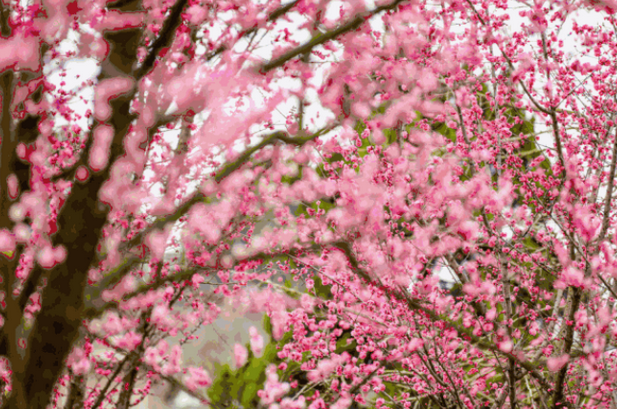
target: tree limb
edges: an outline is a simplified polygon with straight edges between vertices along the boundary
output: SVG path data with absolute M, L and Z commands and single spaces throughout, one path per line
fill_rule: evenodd
M 134 74 L 134 78 L 138 81 L 144 77 L 153 67 L 157 56 L 162 49 L 169 46 L 172 42 L 174 33 L 181 23 L 181 14 L 184 8 L 187 4 L 189 0 L 179 0 L 170 8 L 170 13 L 164 23 L 160 34 L 152 45 L 151 50 L 140 67 Z
M 337 28 L 322 34 L 316 36 L 306 43 L 298 47 L 293 49 L 261 66 L 260 71 L 265 73 L 281 66 L 296 56 L 310 52 L 315 47 L 335 39 L 344 34 L 358 28 L 371 17 L 381 12 L 394 9 L 405 0 L 396 0 L 388 4 L 382 5 L 358 15 L 354 18 L 343 24 Z

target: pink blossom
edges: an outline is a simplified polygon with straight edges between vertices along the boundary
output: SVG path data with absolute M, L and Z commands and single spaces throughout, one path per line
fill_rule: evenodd
M 103 169 L 107 165 L 109 152 L 113 137 L 113 130 L 111 127 L 104 125 L 99 125 L 94 132 L 94 142 L 89 156 L 90 162 L 89 164 L 92 169 L 96 171 Z
M 0 229 L 0 252 L 6 255 L 10 255 L 14 251 L 16 243 L 13 235 L 9 231 L 5 229 Z
M 339 367 L 344 363 L 346 359 L 344 356 L 340 355 L 333 354 L 331 358 L 324 360 L 320 361 L 317 368 L 308 374 L 308 379 L 312 382 L 317 382 L 325 380 L 335 369 Z
M 167 243 L 168 237 L 168 233 L 163 231 L 155 231 L 150 233 L 146 239 L 146 242 L 152 254 L 156 259 L 161 260 L 163 259 Z
M 19 191 L 18 180 L 15 174 L 12 174 L 8 176 L 7 181 L 8 192 L 9 196 L 11 199 L 15 199 L 19 195 Z
M 37 42 L 26 39 L 24 33 L 20 33 L 17 35 L 7 39 L 0 39 L 0 69 L 3 70 L 8 67 L 14 65 L 22 69 L 28 69 L 37 70 L 40 63 L 37 57 L 39 53 Z
M 128 351 L 133 351 L 142 341 L 142 335 L 138 334 L 133 331 L 130 331 L 120 336 L 115 340 L 115 345 L 119 347 Z
M 167 356 L 167 363 L 163 367 L 161 372 L 165 375 L 168 376 L 175 374 L 181 371 L 182 369 L 181 365 L 182 361 L 182 350 L 180 345 L 175 344 L 171 349 L 171 350 Z
M 196 25 L 200 24 L 205 18 L 207 14 L 205 9 L 203 6 L 197 5 L 193 5 L 187 9 L 187 13 L 190 17 L 190 20 L 191 24 Z
M 571 266 L 562 271 L 561 279 L 565 285 L 569 286 L 580 287 L 584 285 L 584 276 L 583 272 L 576 268 Z
M 506 353 L 508 353 L 512 352 L 513 346 L 514 345 L 512 341 L 510 340 L 506 340 L 499 343 L 498 344 L 498 348 L 502 351 Z
M 193 366 L 187 368 L 188 373 L 184 375 L 183 380 L 184 384 L 192 391 L 195 391 L 201 388 L 210 386 L 213 383 L 209 375 L 203 368 L 199 367 L 191 367 Z
M 91 363 L 88 357 L 83 348 L 78 347 L 73 349 L 73 351 L 68 359 L 67 364 L 76 375 L 83 375 L 89 372 L 91 368 Z
M 564 354 L 558 357 L 552 357 L 547 360 L 547 368 L 552 372 L 558 372 L 562 367 L 568 363 L 570 357 L 568 354 Z
M 247 362 L 248 356 L 248 352 L 246 348 L 242 345 L 240 344 L 235 344 L 234 349 L 235 364 L 237 368 L 243 367 L 246 362 Z
M 36 259 L 43 268 L 50 269 L 54 267 L 57 263 L 55 256 L 54 251 L 50 246 L 45 246 L 44 248 L 40 249 Z
M 259 391 L 258 395 L 261 399 L 261 403 L 264 405 L 269 405 L 275 402 L 288 392 L 290 389 L 290 385 L 285 382 L 279 382 L 278 376 L 276 373 L 276 367 L 270 364 L 266 370 L 266 381 L 264 387 L 264 389 Z
M 109 105 L 110 99 L 117 97 L 129 91 L 133 85 L 132 80 L 126 77 L 122 78 L 118 77 L 119 78 L 107 79 L 97 85 L 95 99 L 95 117 L 101 121 L 106 121 L 111 116 L 111 109 Z
M 205 1 L 144 0 L 138 4 L 100 0 L 4 1 L 0 62 L 3 116 L 0 207 L 5 213 L 0 238 L 2 330 L 29 359 L 0 363 L 0 396 L 11 397 L 11 368 L 17 368 L 37 390 L 37 395 L 17 393 L 25 408 L 62 407 L 72 383 L 83 380 L 84 406 L 123 400 L 128 390 L 131 405 L 147 397 L 158 377 L 172 377 L 200 395 L 213 381 L 202 368 L 182 367 L 183 352 L 199 345 L 203 325 L 219 326 L 227 312 L 253 321 L 268 316 L 276 361 L 267 367 L 258 405 L 274 409 L 414 406 L 414 399 L 437 396 L 444 406 L 482 407 L 499 401 L 511 387 L 521 408 L 533 400 L 543 382 L 509 382 L 500 375 L 504 361 L 520 367 L 532 357 L 547 361 L 547 372 L 563 371 L 564 394 L 553 393 L 551 405 L 561 407 L 575 396 L 584 396 L 587 406 L 615 406 L 616 355 L 607 350 L 617 332 L 613 280 L 617 275 L 617 199 L 614 192 L 615 111 L 617 40 L 612 26 L 615 1 L 533 2 L 448 1 L 444 6 L 395 0 Z M 256 324 L 248 330 L 249 345 L 233 345 L 235 369 L 246 368 L 249 353 L 264 355 L 266 330 Z M 136 385 L 125 382 L 128 361 L 136 371 Z M 96 70 L 77 74 L 73 66 L 85 62 Z M 50 373 L 58 377 L 57 388 L 48 382 Z M 93 339 L 102 350 L 91 356 Z M 51 351 L 62 359 L 46 360 Z
M 259 334 L 258 330 L 253 326 L 249 327 L 250 342 L 250 346 L 253 353 L 258 356 L 262 353 L 264 346 L 264 341 L 263 337 Z

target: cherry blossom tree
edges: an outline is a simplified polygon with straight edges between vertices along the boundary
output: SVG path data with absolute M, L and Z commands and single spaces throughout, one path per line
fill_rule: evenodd
M 617 159 L 616 111 L 617 4 L 612 1 L 373 1 L 29 0 L 2 0 L 0 12 L 0 89 L 1 95 L 0 216 L 2 403 L 6 408 L 128 408 L 142 401 L 160 378 L 208 403 L 205 392 L 214 377 L 201 366 L 183 363 L 183 349 L 201 327 L 213 324 L 223 302 L 241 311 L 266 313 L 279 350 L 264 372 L 258 405 L 269 408 L 426 407 L 614 408 L 617 404 L 616 303 L 617 280 L 614 181 Z M 270 347 L 255 328 L 248 331 L 249 346 L 230 346 L 238 368 Z M 68 65 L 76 61 L 96 61 L 96 78 L 69 82 Z M 454 288 L 443 289 L 438 278 L 447 274 Z

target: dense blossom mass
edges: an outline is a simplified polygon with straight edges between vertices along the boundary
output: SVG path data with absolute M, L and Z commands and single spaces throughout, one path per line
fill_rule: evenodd
M 254 326 L 246 333 L 247 343 L 227 346 L 237 368 L 276 348 L 262 372 L 255 405 L 268 409 L 331 408 L 615 408 L 617 404 L 617 199 L 614 194 L 617 157 L 617 3 L 613 0 L 341 0 L 2 0 L 0 7 L 0 296 L 0 404 L 7 408 L 129 408 L 144 400 L 162 380 L 217 408 L 206 393 L 217 375 L 199 362 L 188 363 L 182 356 L 200 328 L 212 326 L 227 305 L 243 314 L 266 313 L 273 344 Z

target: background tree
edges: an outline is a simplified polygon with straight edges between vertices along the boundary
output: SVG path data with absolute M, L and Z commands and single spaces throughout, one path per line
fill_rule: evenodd
M 3 406 L 12 408 L 77 407 L 131 407 L 150 393 L 152 383 L 161 378 L 205 401 L 212 378 L 202 367 L 182 364 L 182 351 L 199 327 L 215 321 L 222 302 L 268 315 L 278 354 L 260 377 L 259 405 L 275 408 L 372 406 L 405 407 L 614 407 L 615 284 L 614 181 L 617 152 L 615 125 L 615 46 L 614 4 L 607 2 L 412 2 L 400 0 L 369 2 L 291 1 L 81 1 L 51 0 L 26 2 L 3 1 L 0 16 L 1 153 L 0 158 L 0 242 L 2 282 L 2 354 Z M 97 60 L 98 75 L 75 88 L 51 78 L 66 78 L 68 62 L 86 58 Z M 443 266 L 457 281 L 456 293 L 441 290 L 433 270 Z M 75 104 L 84 89 L 93 91 L 93 108 L 82 113 Z M 294 104 L 280 127 L 274 113 Z M 264 348 L 258 335 L 251 334 L 253 348 Z M 297 288 L 282 285 L 285 279 L 303 284 Z M 514 9 L 521 21 L 507 25 Z M 577 46 L 566 53 L 564 39 Z

